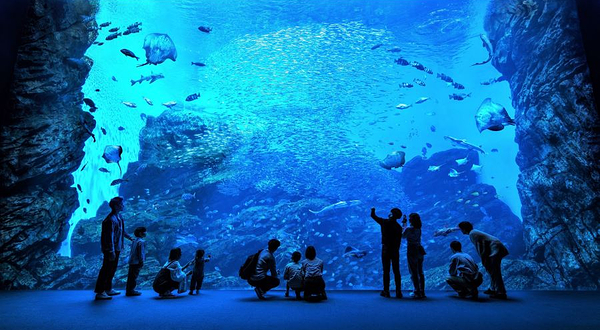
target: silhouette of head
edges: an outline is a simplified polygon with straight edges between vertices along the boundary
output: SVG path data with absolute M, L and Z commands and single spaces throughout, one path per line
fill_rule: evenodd
M 450 244 L 450 248 L 455 252 L 462 252 L 462 246 L 460 242 L 458 241 L 452 241 Z
M 137 227 L 134 231 L 134 236 L 136 237 L 143 238 L 145 236 L 147 229 L 144 227 Z
M 409 216 L 409 221 L 410 225 L 414 228 L 420 229 L 422 226 L 421 218 L 420 218 L 419 214 L 415 213 L 411 213 Z
M 109 206 L 113 212 L 119 212 L 123 210 L 124 209 L 123 200 L 125 200 L 121 197 L 115 197 L 111 199 L 109 203 Z
M 470 222 L 464 221 L 462 222 L 460 222 L 458 226 L 463 234 L 467 235 L 473 230 L 473 226 Z
M 299 262 L 301 258 L 301 253 L 299 251 L 295 251 L 294 253 L 293 251 L 292 257 L 292 261 L 295 262 Z
M 308 260 L 313 260 L 315 259 L 317 254 L 314 246 L 309 246 L 306 248 L 305 255 Z
M 170 250 L 169 259 L 169 260 L 173 261 L 177 261 L 181 258 L 182 254 L 182 252 L 180 248 L 175 248 Z
M 205 254 L 205 251 L 202 249 L 200 249 L 196 251 L 196 258 L 199 259 L 203 258 Z
M 401 210 L 397 208 L 392 208 L 394 209 L 391 209 L 389 216 L 390 219 L 398 219 L 402 217 L 402 212 Z
M 281 244 L 279 240 L 275 239 L 271 239 L 268 243 L 268 249 L 270 252 L 274 252 L 279 248 Z

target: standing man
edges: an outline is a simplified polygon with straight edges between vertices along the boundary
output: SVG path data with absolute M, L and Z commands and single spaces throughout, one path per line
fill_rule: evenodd
M 255 272 L 248 281 L 251 286 L 255 287 L 255 292 L 258 298 L 262 300 L 265 300 L 264 294 L 268 291 L 280 285 L 280 281 L 276 270 L 276 261 L 273 254 L 280 246 L 280 241 L 276 239 L 271 239 L 268 243 L 267 249 L 263 249 L 259 254 Z M 266 274 L 270 271 L 270 275 Z
M 461 243 L 457 241 L 450 242 L 450 247 L 453 254 L 451 257 L 449 272 L 450 277 L 445 280 L 458 294 L 462 298 L 470 295 L 474 300 L 478 300 L 478 288 L 482 281 L 482 276 L 477 265 L 469 254 L 462 252 L 462 247 Z
M 124 210 L 123 197 L 115 197 L 110 200 L 109 204 L 111 212 L 102 223 L 101 240 L 101 247 L 103 255 L 103 262 L 98 277 L 94 292 L 96 293 L 95 300 L 107 300 L 112 299 L 112 296 L 120 294 L 120 291 L 112 289 L 112 281 L 118 265 L 118 261 L 120 253 L 123 249 L 124 245 L 124 238 L 132 240 L 131 236 L 125 232 L 124 220 L 120 214 Z
M 464 222 L 459 223 L 458 227 L 464 235 L 468 235 L 471 241 L 474 245 L 482 261 L 483 265 L 491 279 L 491 284 L 489 289 L 483 293 L 490 295 L 490 297 L 500 299 L 507 299 L 506 291 L 501 272 L 501 263 L 503 258 L 509 254 L 508 250 L 498 238 L 478 230 L 473 230 L 473 225 L 469 222 L 464 221 Z
M 383 297 L 389 298 L 390 296 L 389 288 L 390 282 L 390 264 L 391 262 L 396 288 L 396 298 L 402 298 L 401 285 L 401 277 L 399 267 L 399 252 L 402 235 L 402 228 L 397 220 L 401 218 L 402 214 L 401 210 L 397 208 L 393 208 L 390 212 L 387 219 L 378 217 L 375 212 L 375 208 L 371 208 L 371 217 L 381 226 L 382 240 L 382 257 L 384 290 L 379 294 Z

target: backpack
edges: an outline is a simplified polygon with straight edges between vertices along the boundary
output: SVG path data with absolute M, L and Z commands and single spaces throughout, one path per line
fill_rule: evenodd
M 162 294 L 166 285 L 172 281 L 171 276 L 171 271 L 168 267 L 175 262 L 170 262 L 167 266 L 160 269 L 153 282 L 153 287 L 154 291 L 160 294 Z
M 255 274 L 258 261 L 260 253 L 262 252 L 262 249 L 256 253 L 248 256 L 244 263 L 240 268 L 239 273 L 240 278 L 246 280 L 250 279 L 251 276 Z

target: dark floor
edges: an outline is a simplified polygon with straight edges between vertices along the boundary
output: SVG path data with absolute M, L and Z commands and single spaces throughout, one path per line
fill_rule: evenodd
M 92 291 L 17 291 L 0 293 L 0 329 L 138 329 L 250 329 L 254 330 L 267 329 L 279 330 L 308 329 L 460 329 L 600 329 L 600 292 L 553 292 L 543 291 L 511 292 L 508 301 L 489 300 L 486 296 L 478 302 L 460 299 L 447 292 L 430 292 L 426 300 L 413 300 L 407 297 L 401 300 L 381 298 L 375 291 L 329 291 L 329 301 L 318 303 L 297 302 L 290 298 L 284 298 L 281 290 L 268 295 L 269 301 L 258 301 L 253 291 L 203 291 L 200 296 L 184 296 L 166 301 L 157 299 L 153 291 L 145 291 L 141 297 L 116 296 L 112 301 L 94 301 Z

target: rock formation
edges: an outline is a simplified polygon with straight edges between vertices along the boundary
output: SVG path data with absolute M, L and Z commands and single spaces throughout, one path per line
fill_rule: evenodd
M 553 287 L 579 289 L 600 289 L 600 247 L 599 243 L 600 223 L 600 204 L 598 193 L 600 187 L 598 115 L 594 104 L 591 84 L 580 33 L 575 0 L 538 0 L 516 1 L 492 0 L 485 23 L 485 29 L 495 49 L 493 64 L 508 80 L 512 93 L 513 106 L 516 110 L 516 142 L 520 145 L 517 160 L 521 172 L 517 185 L 521 199 L 527 257 L 541 264 L 545 273 L 538 276 L 553 278 Z
M 69 218 L 77 206 L 77 195 L 71 174 L 79 165 L 83 156 L 83 142 L 90 137 L 83 125 L 87 125 L 90 130 L 94 127 L 93 119 L 80 110 L 83 97 L 81 90 L 92 64 L 91 59 L 82 56 L 96 37 L 96 24 L 93 18 L 98 5 L 89 0 L 64 1 L 60 0 L 33 0 L 29 8 L 17 56 L 4 124 L 1 128 L 0 161 L 0 219 L 0 289 L 46 287 L 51 282 L 61 281 L 62 275 L 69 272 L 72 263 L 68 259 L 61 260 L 56 254 L 67 233 Z

